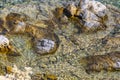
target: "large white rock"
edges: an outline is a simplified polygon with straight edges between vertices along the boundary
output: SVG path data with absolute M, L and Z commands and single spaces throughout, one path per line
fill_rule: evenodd
M 91 28 L 95 29 L 99 27 L 100 27 L 100 23 L 96 21 L 88 21 L 84 23 L 84 27 L 86 27 L 88 29 L 93 29 Z
M 83 11 L 87 9 L 88 10 L 92 12 L 100 17 L 102 17 L 106 15 L 106 11 L 107 9 L 105 5 L 104 5 L 100 2 L 93 0 L 80 0 L 80 7 Z
M 101 3 L 97 1 L 89 1 L 89 4 L 91 4 L 90 7 L 92 7 L 91 12 L 92 12 L 100 17 L 104 17 L 107 13 L 107 9 L 106 6 Z
M 92 28 L 93 29 L 100 28 L 102 23 L 103 24 L 105 24 L 101 22 L 103 22 L 102 18 L 104 18 L 107 14 L 107 10 L 106 6 L 99 2 L 94 0 L 80 0 L 79 6 L 81 11 L 83 12 L 78 15 L 81 15 L 82 13 L 82 20 L 84 21 L 83 26 L 87 28 L 87 29 L 91 29 Z
M 82 18 L 86 21 L 99 21 L 99 19 L 95 14 L 88 10 L 84 10 L 83 13 L 83 14 Z

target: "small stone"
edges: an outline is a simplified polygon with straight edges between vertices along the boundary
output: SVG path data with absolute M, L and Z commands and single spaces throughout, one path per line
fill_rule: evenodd
M 4 37 L 6 36 L 0 35 L 0 52 L 5 53 L 3 52 L 8 52 L 10 50 L 8 49 L 10 44 L 9 45 L 9 41 L 8 38 Z
M 114 66 L 117 70 L 118 67 L 119 70 L 120 66 L 120 62 L 119 61 L 115 63 Z
M 26 23 L 25 22 L 27 18 L 26 15 L 22 14 L 15 13 L 11 13 L 7 15 L 6 18 L 6 23 L 8 27 L 7 30 L 11 33 L 23 33 L 24 32 L 26 27 Z
M 53 48 L 55 43 L 51 40 L 43 39 L 40 41 L 39 42 L 37 45 L 40 51 L 42 52 L 43 51 L 44 52 L 45 51 L 49 52 L 51 48 L 52 49 Z
M 120 70 L 120 61 L 119 63 L 120 59 L 120 52 L 119 51 L 115 51 L 113 52 L 107 53 L 103 55 L 101 55 L 89 56 L 85 58 L 86 68 L 86 70 L 88 73 L 92 71 L 97 71 L 98 72 L 102 70 L 113 71 L 117 70 L 115 71 Z
M 38 73 L 32 76 L 32 80 L 57 80 L 57 79 L 56 75 L 52 74 L 42 74 Z
M 16 26 L 14 31 L 17 32 L 24 32 L 25 30 L 25 26 L 27 25 L 23 22 L 18 22 Z
M 54 57 L 50 57 L 50 61 L 52 62 L 55 62 L 56 60 L 56 58 Z
M 36 73 L 38 74 L 32 75 L 31 79 L 32 77 L 32 80 L 42 80 L 42 74 L 38 73 L 40 74 Z
M 47 65 L 43 63 L 39 66 L 42 68 L 47 68 Z
M 43 77 L 44 80 L 57 80 L 57 76 L 53 74 L 44 74 Z
M 6 36 L 0 35 L 0 51 L 2 54 L 6 54 L 10 56 L 20 56 L 20 53 L 15 50 L 15 48 L 11 45 L 9 40 L 7 39 L 9 38 L 4 37 Z
M 64 8 L 63 7 L 59 7 L 55 9 L 54 14 L 57 19 L 59 19 L 63 16 L 63 12 Z
M 37 40 L 35 43 L 35 48 L 37 53 L 40 54 L 45 55 L 43 54 L 51 53 L 55 52 L 57 47 L 56 48 L 56 44 L 53 40 L 47 39 L 39 39 L 41 40 Z
M 12 73 L 13 71 L 12 72 L 12 67 L 10 66 L 6 66 L 6 72 L 8 73 Z
M 77 8 L 74 3 L 70 4 L 69 4 L 66 9 L 69 11 L 70 11 L 71 15 L 74 16 L 76 14 Z
M 8 46 L 9 45 L 9 41 L 8 38 L 4 37 L 6 36 L 0 35 L 0 47 Z

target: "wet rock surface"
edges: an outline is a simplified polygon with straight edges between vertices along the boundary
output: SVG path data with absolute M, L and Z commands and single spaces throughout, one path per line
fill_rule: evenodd
M 23 14 L 22 15 L 20 14 L 15 13 L 11 13 L 6 16 L 6 21 L 5 22 L 7 27 L 5 28 L 9 31 L 7 32 L 14 33 L 21 33 L 25 32 L 26 23 L 24 22 L 27 20 L 27 16 Z
M 17 55 L 15 56 L 20 55 L 15 49 L 13 46 L 12 44 L 11 46 L 11 43 L 7 37 L 3 35 L 0 35 L 0 53 L 4 55 L 4 54 L 9 55 Z
M 26 32 L 32 32 L 28 34 L 27 33 L 18 35 L 14 34 L 6 35 L 10 40 L 11 42 L 17 49 L 22 55 L 18 57 L 7 56 L 8 61 L 9 62 L 5 63 L 2 55 L 0 57 L 0 61 L 2 66 L 1 71 L 3 73 L 5 72 L 4 67 L 5 66 L 11 66 L 15 63 L 19 68 L 27 66 L 32 68 L 34 70 L 32 70 L 34 74 L 39 73 L 43 74 L 46 73 L 50 74 L 54 74 L 56 75 L 58 80 L 78 80 L 82 79 L 91 80 L 98 80 L 107 79 L 105 80 L 114 79 L 119 80 L 119 71 L 113 72 L 102 71 L 98 73 L 93 73 L 87 74 L 85 70 L 85 68 L 81 62 L 81 60 L 83 57 L 99 55 L 105 55 L 105 53 L 115 52 L 120 50 L 119 38 L 114 38 L 119 36 L 119 22 L 118 24 L 119 19 L 118 17 L 118 21 L 115 16 L 120 14 L 118 8 L 117 10 L 113 7 L 106 7 L 109 9 L 109 13 L 106 15 L 111 15 L 106 23 L 106 27 L 107 26 L 105 30 L 96 31 L 98 32 L 86 33 L 82 32 L 80 27 L 67 19 L 64 14 L 61 16 L 62 22 L 58 20 L 50 18 L 55 15 L 51 13 L 53 12 L 52 11 L 48 14 L 50 10 L 55 10 L 57 3 L 60 7 L 64 7 L 65 2 L 60 1 L 56 1 L 54 2 L 45 0 L 40 2 L 41 6 L 38 5 L 38 2 L 34 2 L 34 5 L 32 2 L 28 4 L 22 4 L 8 7 L 1 10 L 1 18 L 3 18 L 9 14 L 10 12 L 23 13 L 31 18 L 27 20 L 27 27 Z M 35 54 L 34 49 L 32 44 L 35 40 L 40 41 L 44 40 L 45 41 L 47 39 L 46 43 L 48 40 L 56 42 L 56 37 L 52 35 L 53 36 L 50 36 L 52 31 L 58 36 L 60 42 L 59 47 L 55 53 L 56 54 L 48 55 L 44 55 L 44 56 L 37 54 Z M 43 20 L 42 23 L 36 24 L 39 20 Z M 18 25 L 21 29 L 21 23 L 18 22 L 17 26 Z M 95 17 L 94 16 L 93 20 L 97 20 L 100 21 Z M 78 5 L 79 1 L 77 1 L 76 0 L 75 4 L 77 3 Z M 101 61 L 97 60 L 98 62 L 102 63 Z M 65 21 L 67 21 L 63 24 L 61 24 Z M 34 35 L 35 39 L 32 39 Z M 39 78 L 42 76 L 36 76 Z M 49 20 L 48 22 L 44 20 Z M 52 25 L 53 26 L 55 27 L 53 29 Z M 63 15 L 64 16 L 64 20 L 63 17 Z M 19 18 L 18 21 L 20 21 Z M 38 28 L 33 28 L 36 27 Z M 45 29 L 48 28 L 47 30 Z M 43 35 L 38 35 L 41 34 Z M 33 36 L 28 36 L 31 35 Z M 43 39 L 41 38 L 44 37 Z M 42 42 L 37 42 L 40 43 Z M 44 45 L 46 44 L 41 44 Z M 48 48 L 48 43 L 47 46 Z M 115 54 L 110 54 L 113 55 Z M 104 63 L 104 58 L 103 61 Z
M 28 18 L 30 18 L 25 15 L 26 14 L 11 13 L 7 15 L 5 21 L 4 21 L 6 26 L 8 27 L 5 27 L 7 32 L 5 33 L 8 34 L 13 34 L 11 35 L 15 34 L 19 34 L 17 35 L 22 34 L 27 34 L 34 39 L 32 44 L 34 44 L 34 47 L 37 53 L 39 54 L 43 54 L 43 55 L 45 54 L 54 53 L 57 49 L 59 45 L 59 41 L 56 40 L 60 40 L 59 39 L 55 33 L 53 32 L 49 32 L 51 31 L 50 28 L 48 32 L 48 28 L 41 28 L 37 26 L 29 24 L 30 23 L 26 23 Z M 46 39 L 47 38 L 49 39 Z
M 43 53 L 43 55 L 51 53 L 53 53 L 57 50 L 56 46 L 57 46 L 55 42 L 51 40 L 47 39 L 40 39 L 42 40 L 38 40 L 35 44 L 37 45 L 35 45 L 36 51 L 37 53 L 42 55 Z
M 86 66 L 86 70 L 89 74 L 92 70 L 93 72 L 96 71 L 98 72 L 102 70 L 111 71 L 118 70 L 119 72 L 120 68 L 120 63 L 119 65 L 120 57 L 119 59 L 120 55 L 119 56 L 120 53 L 118 52 L 113 52 L 109 53 L 104 54 L 106 55 L 101 55 L 89 56 L 85 58 L 87 65 Z
M 79 4 L 77 5 L 73 4 L 75 3 L 69 4 L 68 5 L 68 6 L 63 9 L 63 14 L 64 14 L 69 18 L 73 18 L 71 19 L 77 23 L 74 24 L 79 24 L 79 25 L 83 30 L 85 32 L 91 31 L 92 29 L 92 32 L 95 31 L 102 29 L 105 29 L 106 27 L 106 23 L 110 15 L 108 15 L 109 10 L 106 8 L 106 6 L 99 2 L 94 0 L 90 1 L 92 0 L 88 1 L 90 0 L 80 0 Z

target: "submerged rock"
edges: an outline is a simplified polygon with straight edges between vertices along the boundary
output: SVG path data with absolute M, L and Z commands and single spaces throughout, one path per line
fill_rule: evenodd
M 53 74 L 46 74 L 48 73 L 44 74 L 36 73 L 38 74 L 36 74 L 32 76 L 32 80 L 57 80 L 57 76 Z
M 70 4 L 65 8 L 70 12 L 71 16 L 74 16 L 76 14 L 77 8 L 74 3 Z
M 13 66 L 15 67 L 9 67 L 10 69 L 10 73 L 8 74 L 3 75 L 5 76 L 1 75 L 0 78 L 0 79 L 5 80 L 16 80 L 14 79 L 19 80 L 31 80 L 31 76 L 30 76 L 33 72 L 32 73 L 32 68 L 30 67 L 24 67 L 24 70 L 17 69 L 19 68 L 15 65 Z
M 13 47 L 8 39 L 9 38 L 4 37 L 6 36 L 0 35 L 0 53 L 9 55 L 10 56 L 20 56 L 20 53 Z
M 0 17 L 0 32 L 2 32 L 4 22 Z
M 106 14 L 107 10 L 106 6 L 99 2 L 94 0 L 80 0 L 79 7 L 80 5 L 80 9 L 84 11 L 84 10 L 88 10 L 92 12 L 96 15 L 100 17 L 104 17 Z
M 57 50 L 59 46 L 59 39 L 55 34 L 47 33 L 47 35 L 39 38 L 35 38 L 34 43 L 34 47 L 36 52 L 39 54 L 43 55 L 55 53 L 56 49 Z M 49 37 L 49 35 L 50 35 L 50 36 Z
M 27 16 L 23 14 L 15 13 L 11 13 L 7 15 L 6 18 L 6 23 L 8 32 L 13 33 L 21 33 L 25 32 L 26 23 L 24 22 L 27 20 Z
M 57 50 L 59 46 L 59 39 L 57 35 L 48 28 L 41 28 L 33 25 L 29 25 L 28 27 L 27 25 L 25 32 L 27 33 L 34 39 L 33 44 L 34 46 L 33 47 L 35 48 L 35 52 L 42 55 L 48 54 L 55 53 L 56 49 Z
M 34 39 L 33 43 L 31 44 L 34 44 L 35 49 L 38 54 L 54 53 L 57 49 L 59 45 L 58 42 L 58 38 L 55 34 L 52 29 L 49 28 L 51 27 L 47 27 L 43 28 L 35 25 L 33 25 L 29 23 L 27 23 L 27 21 L 28 17 L 26 15 L 17 13 L 11 13 L 7 15 L 6 18 L 6 26 L 7 24 L 6 28 L 9 34 L 27 34 Z
M 5 64 L 2 62 L 0 62 L 0 75 L 5 75 L 6 73 L 5 68 Z M 1 78 L 0 77 L 0 79 L 1 79 Z
M 115 52 L 106 53 L 105 55 L 101 55 L 89 56 L 85 58 L 86 67 L 85 65 L 85 67 L 87 72 L 89 73 L 90 72 L 94 72 L 94 71 L 98 72 L 102 70 L 113 71 L 120 70 L 120 52 L 119 51 L 115 51 Z
M 106 21 L 108 17 L 108 10 L 106 6 L 99 2 L 94 0 L 80 0 L 79 4 L 78 5 L 77 7 L 75 4 L 70 4 L 66 7 L 63 9 L 63 14 L 65 14 L 68 18 L 72 18 L 73 20 L 74 22 L 75 20 L 75 24 L 79 24 L 80 27 L 85 31 L 92 31 L 90 30 L 95 31 L 93 30 L 97 31 L 97 30 L 106 28 L 105 20 Z
M 9 51 L 10 49 L 10 43 L 8 39 L 9 38 L 4 37 L 6 36 L 0 35 L 0 52 L 5 53 Z
M 38 40 L 36 44 L 36 52 L 39 54 L 49 53 L 51 49 L 51 51 L 52 53 L 55 47 L 55 42 L 51 40 L 47 39 L 40 39 L 42 40 Z
M 107 14 L 107 10 L 106 6 L 101 3 L 97 1 L 91 0 L 92 1 L 86 0 L 85 1 L 83 0 L 79 1 L 81 2 L 80 5 L 80 9 L 84 12 L 82 13 L 84 17 L 82 18 L 84 21 L 83 25 L 84 27 L 88 27 L 90 29 L 95 27 L 95 29 L 98 28 L 104 28 L 105 27 L 103 17 L 104 19 Z

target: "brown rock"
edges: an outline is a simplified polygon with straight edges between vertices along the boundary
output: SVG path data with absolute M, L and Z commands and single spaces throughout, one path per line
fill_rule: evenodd
M 101 55 L 89 56 L 85 58 L 86 68 L 85 66 L 87 73 L 88 71 L 88 73 L 92 71 L 92 72 L 95 71 L 100 72 L 98 71 L 104 70 L 111 71 L 120 70 L 120 52 L 119 51 L 115 51 L 115 52 L 106 53 L 105 55 Z
M 27 20 L 27 16 L 23 14 L 13 13 L 11 13 L 6 16 L 6 20 L 7 30 L 11 33 L 23 33 L 25 30 L 26 25 L 25 21 Z

